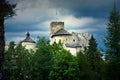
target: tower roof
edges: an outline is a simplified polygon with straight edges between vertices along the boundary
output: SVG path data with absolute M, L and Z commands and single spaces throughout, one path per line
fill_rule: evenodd
M 27 32 L 26 37 L 22 42 L 30 42 L 35 43 L 35 41 L 31 39 L 30 34 L 31 33 Z
M 70 33 L 63 29 L 60 29 L 60 30 L 53 34 L 52 37 L 54 36 L 65 35 L 72 35 Z

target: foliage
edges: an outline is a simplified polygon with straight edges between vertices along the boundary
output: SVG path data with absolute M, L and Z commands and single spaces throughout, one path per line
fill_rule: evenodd
M 77 53 L 77 54 L 76 58 L 77 56 L 77 61 L 79 69 L 79 76 L 81 80 L 90 80 L 91 79 L 90 76 L 91 78 L 90 74 L 91 74 L 90 66 L 89 62 L 88 62 L 86 57 L 85 54 L 84 54 L 81 52 Z
M 6 50 L 4 66 L 5 76 L 6 74 L 5 80 L 41 80 L 81 80 L 95 80 L 99 78 L 93 79 L 97 76 L 95 74 L 97 73 L 98 75 L 99 71 L 95 69 L 97 68 L 92 69 L 91 65 L 91 59 L 90 57 L 88 62 L 88 56 L 85 55 L 89 53 L 83 54 L 84 53 L 80 52 L 76 55 L 78 56 L 74 56 L 68 51 L 64 50 L 61 43 L 57 44 L 49 45 L 43 45 L 39 46 L 37 50 L 34 54 L 27 50 L 23 47 L 22 47 L 21 43 L 19 44 L 15 47 L 15 46 L 14 42 L 11 42 L 9 47 L 7 51 Z M 100 59 L 96 56 L 93 55 L 95 54 L 90 53 L 91 54 L 95 57 L 92 57 L 94 60 L 99 62 L 100 61 L 96 59 Z M 100 66 L 99 69 L 100 70 L 101 65 L 99 65 L 96 63 L 92 63 L 94 65 L 97 67 Z M 88 50 L 90 51 L 89 48 Z
M 120 76 L 119 78 L 120 72 L 120 63 L 116 62 L 110 62 L 112 63 L 107 63 L 106 65 L 105 72 L 104 77 L 105 75 L 105 80 L 120 80 Z
M 51 71 L 49 76 L 50 80 L 79 80 L 78 76 L 79 70 L 77 63 L 75 59 L 71 54 L 71 53 L 63 49 L 62 50 L 57 52 L 54 58 L 54 62 L 52 71 Z
M 5 12 L 4 10 L 5 19 L 7 19 L 15 15 L 17 14 L 15 14 L 16 10 L 15 11 L 16 4 L 10 4 L 7 0 L 4 5 L 5 5 L 5 9 L 4 7 Z
M 5 20 L 6 19 L 15 15 L 15 12 L 16 4 L 11 4 L 6 0 L 1 0 L 1 9 L 2 7 L 1 11 L 2 9 L 0 17 L 4 16 Z
M 32 75 L 31 79 L 34 80 L 34 79 L 37 80 L 48 80 L 48 76 L 51 70 L 53 62 L 53 56 L 52 51 L 49 45 L 41 45 L 43 46 L 39 46 L 38 50 L 36 52 L 33 57 L 32 61 L 31 72 L 32 72 L 31 77 Z
M 92 34 L 90 41 L 89 39 L 89 45 L 88 49 L 85 54 L 86 54 L 87 59 L 90 65 L 90 66 L 92 73 L 91 77 L 92 77 L 92 75 L 94 80 L 98 80 L 102 78 L 101 74 L 102 76 L 102 71 L 101 73 L 103 66 L 103 61 L 100 55 L 100 53 L 97 48 L 97 44 Z
M 115 3 L 113 8 L 114 9 L 110 12 L 108 24 L 107 29 L 107 33 L 108 33 L 105 41 L 106 49 L 107 47 L 106 54 L 106 58 L 107 64 L 105 74 L 106 72 L 105 76 L 106 80 L 120 80 L 120 76 L 119 78 L 120 72 L 120 35 L 119 37 L 120 33 L 120 14 L 116 7 Z
M 44 37 L 39 37 L 38 35 L 37 40 L 37 45 L 38 47 L 42 45 L 49 45 L 49 40 Z
M 17 45 L 19 46 L 16 47 L 16 51 L 15 51 L 18 56 L 17 59 L 18 73 L 19 74 L 18 78 L 21 80 L 26 80 L 30 78 L 30 74 L 28 73 L 30 73 L 29 69 L 30 71 L 31 62 L 32 54 L 28 52 L 30 51 L 27 50 L 23 47 L 22 47 L 21 43 Z
M 15 46 L 14 42 L 10 42 L 10 44 L 8 49 L 9 50 L 5 52 L 5 56 L 4 60 L 5 58 L 4 62 L 4 66 L 3 69 L 4 67 L 5 76 L 6 80 L 9 79 L 10 79 L 11 75 L 12 77 L 14 73 L 15 75 L 14 70 L 14 66 L 16 63 L 15 62 L 15 58 L 16 54 L 15 56 L 15 50 L 14 46 Z
M 108 34 L 106 38 L 105 42 L 107 49 L 106 54 L 107 52 L 107 58 L 106 56 L 107 60 L 118 59 L 120 62 L 120 57 L 119 59 L 120 55 L 120 35 L 119 37 L 120 33 L 120 15 L 117 9 L 116 10 L 116 6 L 114 3 L 114 7 L 110 14 L 109 19 L 108 25 L 107 28 L 107 32 Z
M 5 40 L 4 36 L 5 38 L 4 33 L 4 20 L 8 18 L 13 16 L 15 13 L 15 9 L 16 5 L 14 4 L 10 4 L 8 1 L 4 0 L 0 0 L 0 79 L 3 79 L 4 78 L 3 69 L 4 53 L 5 51 L 5 42 L 4 38 Z
M 57 45 L 57 43 L 55 43 L 49 46 L 52 46 L 50 47 L 52 51 L 52 52 L 55 56 L 56 54 L 57 53 L 63 49 L 63 45 L 60 41 Z
M 20 80 L 27 80 L 27 79 L 29 76 L 29 70 L 30 62 L 27 61 L 30 61 L 31 57 L 31 56 L 27 50 L 23 47 L 21 46 L 23 45 L 19 44 L 18 44 L 15 49 L 15 45 L 14 42 L 10 42 L 10 44 L 8 50 L 9 51 L 6 51 L 5 57 L 4 68 L 5 76 L 5 80 L 17 80 L 15 79 Z

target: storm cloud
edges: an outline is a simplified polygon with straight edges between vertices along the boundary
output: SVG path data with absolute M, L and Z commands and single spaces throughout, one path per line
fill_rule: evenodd
M 5 33 L 6 39 L 6 41 L 7 45 L 10 41 L 14 41 L 17 43 L 25 38 L 25 34 L 29 31 L 30 32 L 33 39 L 36 39 L 37 36 L 44 36 L 49 38 L 50 24 L 53 21 L 61 21 L 65 22 L 65 29 L 69 31 L 70 32 L 74 32 L 72 31 L 83 33 L 87 32 L 94 35 L 98 41 L 105 36 L 106 26 L 109 13 L 113 6 L 114 2 L 114 0 L 103 0 L 105 1 L 99 0 L 9 0 L 11 4 L 12 3 L 17 3 L 16 12 L 16 16 L 13 17 L 13 18 L 6 20 L 5 25 L 5 29 L 6 35 Z M 119 6 L 120 2 L 119 0 L 117 0 L 117 6 L 119 10 L 120 4 Z M 97 36 L 101 36 L 102 37 L 97 37 Z

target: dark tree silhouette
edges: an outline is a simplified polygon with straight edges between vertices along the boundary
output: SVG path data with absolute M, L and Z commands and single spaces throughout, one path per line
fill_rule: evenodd
M 119 37 L 120 33 L 120 15 L 118 10 L 117 10 L 115 2 L 114 1 L 114 6 L 111 12 L 110 12 L 108 25 L 107 28 L 107 32 L 108 34 L 105 41 L 105 44 L 107 48 L 107 53 L 106 51 L 107 54 L 106 59 L 110 61 L 111 60 L 116 59 L 120 59 L 120 35 Z
M 120 80 L 120 76 L 119 78 L 120 72 L 120 14 L 116 7 L 116 3 L 114 1 L 114 6 L 111 12 L 110 12 L 108 24 L 107 28 L 107 32 L 108 34 L 105 41 L 106 47 L 107 48 L 106 53 L 107 66 L 106 67 L 106 80 Z
M 5 40 L 4 35 L 4 23 L 5 19 L 6 19 L 13 16 L 15 14 L 15 10 L 14 10 L 16 6 L 15 4 L 10 4 L 8 1 L 4 0 L 0 0 L 0 80 L 3 80 L 3 69 L 2 69 L 4 57 L 5 43 L 5 42 L 4 38 Z
M 91 75 L 92 73 L 91 77 L 92 75 L 92 79 L 90 79 L 93 80 L 93 79 L 96 80 L 101 80 L 102 77 L 101 74 L 103 61 L 100 55 L 100 53 L 98 49 L 97 48 L 97 44 L 95 38 L 92 36 L 94 35 L 92 35 L 89 41 L 89 46 L 87 51 L 86 54 L 87 59 L 90 65 L 90 67 L 92 71 Z

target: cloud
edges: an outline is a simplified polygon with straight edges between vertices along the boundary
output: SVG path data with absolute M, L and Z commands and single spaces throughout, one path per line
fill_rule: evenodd
M 76 28 L 79 29 L 77 28 L 81 28 L 87 25 L 89 25 L 93 23 L 97 22 L 97 19 L 95 19 L 91 17 L 84 17 L 76 18 L 75 16 L 71 16 L 71 14 L 69 17 L 69 15 L 65 17 L 62 17 L 62 19 L 65 23 L 66 28 L 68 29 L 69 27 L 69 29 L 72 28 L 70 29 Z
M 35 1 L 31 0 L 20 0 L 22 1 L 19 0 L 18 2 L 16 1 L 17 2 L 17 6 L 16 11 L 17 16 L 14 16 L 14 19 L 12 21 L 19 23 L 29 23 L 38 22 L 42 20 L 42 21 L 48 19 L 48 18 L 52 18 L 53 15 L 54 17 L 56 10 L 55 8 L 51 8 L 49 7 L 50 3 L 49 5 L 49 0 L 41 0 L 43 1 L 39 0 L 33 0 Z
M 61 1 L 55 0 L 33 0 L 35 1 L 31 0 L 8 0 L 11 2 L 17 3 L 16 14 L 18 15 L 13 17 L 15 18 L 11 20 L 13 22 L 24 24 L 22 23 L 28 23 L 37 24 L 43 21 L 50 20 L 54 20 L 56 17 L 56 10 L 57 8 L 58 15 L 62 16 L 65 15 L 63 16 L 73 15 L 75 16 L 76 15 L 80 17 L 81 17 L 83 13 L 86 14 L 97 15 L 98 14 L 94 14 L 100 11 L 105 9 L 107 7 L 104 7 L 112 4 L 113 4 L 113 0 L 105 0 L 104 2 L 100 0 L 59 0 Z M 90 11 L 90 7 L 91 9 L 95 9 L 95 12 Z M 83 10 L 87 10 L 90 12 L 85 12 L 85 13 L 81 11 L 85 11 Z M 12 23 L 10 21 L 8 22 Z
M 24 32 L 20 31 L 22 32 L 7 32 L 5 33 L 6 39 L 5 37 L 6 44 L 8 44 L 12 41 L 15 41 L 15 43 L 18 43 L 26 38 L 26 33 L 28 32 Z M 44 36 L 48 38 L 49 38 L 48 34 L 49 36 L 49 31 L 30 31 L 31 38 L 36 41 L 38 36 L 42 36 L 43 37 Z
M 104 0 L 104 2 L 101 0 L 60 0 L 58 3 L 58 0 L 51 0 L 51 4 L 52 3 L 54 7 L 62 7 L 70 9 L 77 9 L 75 8 L 79 9 L 82 8 L 80 9 L 85 8 L 83 9 L 88 8 L 95 9 L 99 7 L 103 7 L 113 4 L 113 0 Z
M 19 33 L 15 32 L 6 32 L 5 34 L 5 38 L 6 44 L 8 44 L 12 41 L 15 41 L 15 43 L 18 43 L 24 39 L 23 33 L 24 34 L 23 32 L 17 32 Z
M 111 7 L 113 7 L 110 5 L 113 5 L 113 0 L 104 0 L 104 2 L 101 0 L 8 0 L 12 3 L 17 3 L 17 5 L 16 12 L 17 16 L 15 16 L 11 19 L 9 19 L 5 22 L 6 40 L 7 43 L 13 40 L 15 40 L 15 42 L 19 42 L 19 41 L 24 39 L 27 31 L 29 31 L 31 33 L 31 37 L 35 40 L 37 36 L 44 36 L 49 37 L 50 29 L 50 23 L 53 21 L 61 21 L 65 22 L 65 29 L 69 31 L 70 32 L 79 32 L 81 33 L 88 32 L 92 34 L 99 35 L 101 35 L 101 32 L 103 36 L 106 33 L 104 33 L 106 29 L 106 21 L 107 21 L 105 16 L 109 17 L 108 16 L 108 12 Z M 56 16 L 56 12 L 57 10 L 57 14 Z M 118 0 L 118 2 L 117 5 L 119 2 Z M 118 6 L 120 6 L 119 4 Z M 99 39 L 98 37 L 97 39 Z

